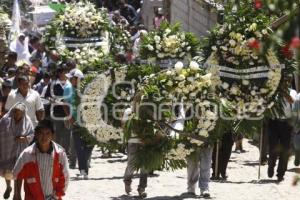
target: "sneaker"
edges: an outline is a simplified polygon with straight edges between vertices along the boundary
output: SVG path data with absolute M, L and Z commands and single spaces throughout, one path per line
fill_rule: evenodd
M 226 173 L 221 173 L 221 176 L 223 180 L 227 180 L 228 176 L 227 177 Z
M 217 177 L 213 175 L 213 176 L 209 179 L 214 181 L 215 180 L 221 180 L 221 178 L 219 176 Z
M 277 181 L 280 182 L 284 181 L 284 177 L 280 176 L 279 175 Z
M 77 178 L 80 179 L 85 179 L 85 177 L 88 177 L 87 172 L 86 174 L 85 170 L 80 170 L 80 174 L 77 174 Z
M 5 199 L 9 199 L 10 195 L 10 194 L 12 191 L 12 187 L 7 187 L 7 189 L 6 189 L 4 194 L 3 197 Z
M 210 196 L 209 190 L 204 190 L 202 191 L 201 189 L 201 196 L 205 198 L 209 198 Z
M 268 177 L 271 178 L 274 176 L 274 168 L 268 167 Z
M 89 178 L 88 174 L 84 174 L 83 177 L 84 180 L 88 180 Z
M 138 189 L 139 197 L 143 199 L 147 197 L 147 192 L 146 194 L 145 189 Z

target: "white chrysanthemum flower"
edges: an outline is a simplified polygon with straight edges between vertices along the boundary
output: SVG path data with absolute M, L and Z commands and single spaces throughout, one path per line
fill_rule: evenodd
M 237 95 L 238 94 L 239 88 L 236 86 L 232 86 L 230 89 L 230 93 L 234 95 Z
M 171 74 L 172 76 L 172 71 L 168 70 L 166 73 L 166 75 L 170 76 Z
M 167 34 L 171 33 L 171 31 L 168 27 L 165 31 L 166 35 Z
M 185 76 L 182 74 L 181 73 L 178 77 L 178 80 L 182 80 L 180 81 L 185 80 Z
M 262 34 L 267 35 L 268 33 L 269 32 L 265 29 L 263 29 L 262 32 Z
M 161 53 L 159 53 L 157 54 L 158 58 L 164 58 L 165 56 L 165 54 Z
M 175 65 L 175 67 L 174 67 L 177 73 L 180 73 L 183 68 L 183 66 L 184 66 L 182 62 L 178 61 Z
M 211 48 L 213 51 L 217 51 L 217 47 L 216 46 L 212 46 Z
M 200 140 L 192 139 L 189 141 L 193 144 L 196 144 L 197 146 L 201 146 L 204 142 Z
M 209 135 L 207 130 L 200 130 L 199 135 L 204 137 L 208 137 Z
M 193 61 L 191 61 L 189 66 L 191 70 L 197 71 L 198 69 L 199 71 L 199 64 L 197 62 Z
M 236 44 L 236 41 L 232 39 L 229 41 L 229 43 L 233 48 Z
M 268 89 L 264 88 L 261 88 L 260 91 L 263 95 L 264 94 L 268 93 Z
M 222 88 L 226 90 L 227 89 L 229 88 L 229 84 L 227 82 L 223 82 L 221 86 L 222 86 Z
M 155 42 L 158 43 L 162 40 L 161 39 L 160 36 L 156 35 L 154 37 Z
M 149 44 L 150 45 L 147 45 L 148 50 L 153 51 L 154 49 L 154 47 L 153 46 Z
M 166 84 L 169 86 L 173 86 L 173 83 L 170 79 Z
M 246 86 L 249 85 L 250 82 L 247 80 L 242 80 L 242 84 Z

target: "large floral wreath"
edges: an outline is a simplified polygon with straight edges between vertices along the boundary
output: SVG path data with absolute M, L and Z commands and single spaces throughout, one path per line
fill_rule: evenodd
M 74 58 L 82 69 L 94 65 L 95 62 L 99 62 L 109 51 L 108 32 L 107 34 L 108 26 L 107 10 L 97 10 L 93 3 L 80 1 L 76 3 L 68 3 L 62 12 L 59 13 L 48 26 L 46 26 L 44 37 L 45 44 L 49 48 L 53 48 L 59 50 L 64 58 Z
M 207 57 L 206 66 L 218 76 L 220 77 L 218 87 L 221 99 L 226 100 L 226 105 L 232 109 L 232 117 L 239 119 L 258 119 L 264 115 L 265 111 L 273 107 L 275 101 L 279 101 L 278 90 L 286 73 L 284 71 L 288 72 L 290 67 L 281 65 L 276 50 L 268 45 L 271 41 L 272 28 L 270 29 L 271 18 L 259 10 L 255 10 L 250 1 L 241 2 L 239 9 L 226 16 L 224 24 L 220 25 L 213 29 L 209 37 L 208 44 L 205 50 Z
M 139 89 L 134 105 L 134 109 L 135 113 L 132 118 L 127 124 L 126 137 L 128 139 L 134 135 L 140 139 L 142 146 L 137 153 L 135 163 L 136 168 L 145 168 L 149 170 L 160 168 L 175 169 L 184 167 L 186 157 L 193 156 L 195 152 L 209 142 L 210 134 L 215 128 L 218 118 L 218 113 L 214 106 L 214 88 L 215 84 L 211 78 L 211 74 L 206 74 L 199 67 L 198 62 L 192 61 L 186 69 L 183 63 L 178 62 L 173 69 L 163 71 L 149 77 Z M 175 125 L 179 122 L 180 126 Z
M 157 67 L 143 65 L 139 66 L 135 65 L 123 66 L 119 64 L 110 69 L 90 78 L 88 76 L 85 82 L 85 86 L 82 90 L 83 94 L 81 98 L 81 108 L 80 110 L 82 118 L 82 125 L 87 128 L 87 129 L 95 141 L 91 143 L 95 143 L 111 152 L 118 150 L 123 146 L 123 130 L 121 126 L 121 120 L 125 109 L 129 107 L 135 92 L 137 85 L 142 82 L 143 78 L 159 71 Z

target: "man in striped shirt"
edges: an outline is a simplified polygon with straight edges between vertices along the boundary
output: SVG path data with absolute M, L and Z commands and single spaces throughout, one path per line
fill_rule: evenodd
M 24 179 L 25 200 L 61 200 L 65 193 L 69 180 L 68 163 L 66 154 L 63 148 L 54 142 L 52 141 L 54 134 L 52 123 L 48 120 L 43 120 L 38 123 L 35 132 L 36 142 L 24 150 L 18 159 L 13 171 L 14 176 L 17 180 L 17 184 L 14 196 L 14 200 L 21 200 L 21 192 L 22 180 Z

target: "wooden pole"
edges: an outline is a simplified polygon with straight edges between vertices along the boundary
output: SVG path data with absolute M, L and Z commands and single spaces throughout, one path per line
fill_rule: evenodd
M 259 156 L 259 163 L 258 176 L 258 180 L 260 180 L 261 173 L 261 169 L 262 153 L 263 137 L 264 128 L 264 124 L 262 120 L 261 127 L 260 138 L 259 151 L 260 155 Z

